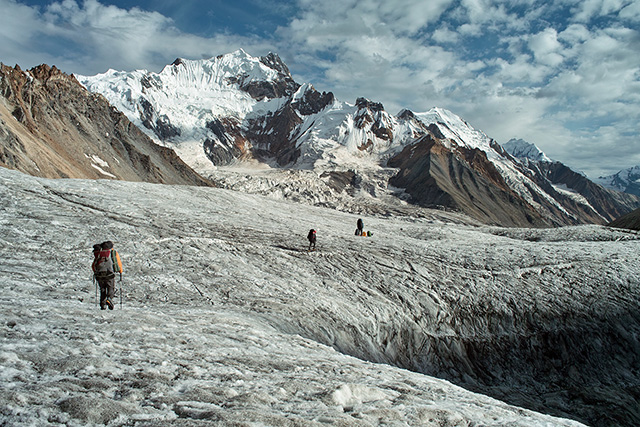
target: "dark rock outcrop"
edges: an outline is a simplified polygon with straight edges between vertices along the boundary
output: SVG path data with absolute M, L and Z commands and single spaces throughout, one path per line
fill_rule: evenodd
M 369 125 L 371 126 L 371 130 L 376 137 L 385 141 L 393 141 L 393 129 L 385 122 L 384 117 L 387 113 L 386 113 L 382 104 L 368 100 L 365 98 L 358 98 L 356 101 L 356 105 L 358 111 L 355 117 L 355 125 L 360 129 L 362 129 Z M 369 149 L 373 146 L 373 141 L 367 140 L 368 141 L 363 141 L 359 148 L 362 151 Z
M 242 158 L 246 154 L 248 142 L 245 138 L 240 128 L 240 124 L 236 121 L 228 118 L 222 119 L 215 119 L 207 123 L 206 128 L 213 133 L 213 137 L 206 139 L 203 144 L 205 153 L 214 165 L 227 165 L 238 159 Z
M 292 107 L 300 113 L 301 115 L 306 116 L 318 113 L 334 102 L 335 98 L 332 92 L 320 92 L 311 87 L 304 93 L 303 98 L 295 100 L 292 104 Z
M 165 115 L 158 115 L 152 104 L 145 99 L 141 97 L 139 103 L 143 109 L 140 112 L 140 117 L 144 126 L 149 129 L 152 130 L 161 141 L 165 141 L 180 135 L 181 133 L 180 129 L 171 124 L 169 117 Z
M 356 173 L 352 170 L 340 172 L 341 171 L 326 171 L 322 173 L 320 177 L 326 180 L 328 184 L 334 191 L 338 192 L 342 192 L 346 189 L 357 185 L 357 179 Z
M 334 101 L 333 93 L 319 92 L 310 86 L 301 97 L 289 99 L 284 106 L 274 113 L 249 120 L 247 127 L 246 138 L 251 141 L 251 151 L 256 158 L 263 159 L 275 159 L 280 166 L 285 166 L 293 163 L 300 157 L 300 151 L 297 145 L 298 139 L 301 135 L 295 131 L 301 131 L 298 127 L 303 121 L 303 117 L 317 113 L 325 108 Z

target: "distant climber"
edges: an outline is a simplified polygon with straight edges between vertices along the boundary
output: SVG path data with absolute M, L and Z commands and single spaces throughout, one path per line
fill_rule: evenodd
M 309 241 L 309 247 L 308 251 L 311 251 L 316 249 L 316 231 L 315 229 L 311 229 L 308 234 L 307 237 L 307 238 Z
M 115 277 L 118 272 L 122 278 L 122 265 L 118 252 L 113 248 L 114 244 L 110 241 L 106 241 L 99 245 L 94 245 L 94 259 L 92 265 L 94 276 L 98 283 L 100 290 L 100 306 L 103 311 L 108 307 L 112 311 L 114 307 L 113 299 L 115 292 Z
M 357 222 L 357 226 L 356 233 L 354 233 L 358 236 L 362 236 L 364 227 L 362 219 L 358 219 Z

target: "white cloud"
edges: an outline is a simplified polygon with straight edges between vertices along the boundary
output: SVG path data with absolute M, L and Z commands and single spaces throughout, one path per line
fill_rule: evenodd
M 490 31 L 523 29 L 527 27 L 526 21 L 536 15 L 542 7 L 540 6 L 532 7 L 536 4 L 534 0 L 515 0 L 508 3 L 494 0 L 461 0 L 459 9 L 456 13 L 459 19 L 463 19 L 467 21 L 466 28 L 476 28 L 481 32 Z M 511 7 L 519 7 L 529 10 L 525 16 L 519 16 L 517 13 L 508 11 L 507 5 Z
M 11 65 L 17 64 L 23 67 L 26 65 L 37 65 L 51 59 L 51 57 L 44 52 L 40 51 L 34 51 L 33 47 L 43 30 L 42 22 L 37 9 L 19 4 L 12 0 L 0 0 L 0 50 L 0 61 L 6 64 Z M 29 64 L 25 64 L 25 57 L 28 63 Z
M 393 1 L 388 1 L 382 2 L 372 1 L 373 10 L 379 10 L 379 21 L 392 26 L 394 33 L 401 34 L 405 33 L 414 34 L 425 28 L 430 24 L 438 21 L 442 14 L 453 2 L 453 0 L 432 0 L 428 1 L 420 0 L 406 0 L 399 4 Z
M 500 69 L 492 76 L 497 80 L 515 87 L 519 89 L 524 88 L 536 88 L 543 84 L 550 72 L 548 67 L 545 65 L 533 63 L 531 56 L 527 54 L 519 54 L 513 61 L 509 62 L 499 57 L 492 63 Z
M 570 45 L 584 42 L 591 37 L 590 33 L 587 27 L 581 24 L 570 24 L 565 30 L 561 31 L 558 35 L 558 39 Z
M 28 39 L 35 32 L 37 27 L 31 25 L 38 21 L 37 11 L 33 8 L 22 5 L 10 0 L 0 0 L 0 7 L 3 11 L 0 15 L 0 37 L 15 43 L 21 43 L 26 38 Z
M 434 0 L 427 2 L 420 0 L 389 1 L 383 2 L 372 0 L 347 1 L 343 0 L 328 0 L 320 2 L 309 0 L 299 0 L 301 15 L 294 18 L 290 28 L 295 32 L 307 30 L 338 29 L 335 35 L 360 33 L 364 32 L 376 34 L 380 32 L 389 32 L 400 36 L 413 35 L 426 28 L 432 23 L 437 22 L 445 10 L 452 4 L 454 0 Z
M 574 46 L 575 67 L 562 72 L 550 83 L 549 87 L 556 91 L 563 92 L 565 96 L 573 98 L 573 102 L 583 103 L 585 108 L 591 108 L 600 106 L 609 101 L 625 101 L 638 102 L 637 88 L 639 80 L 640 59 L 637 54 L 640 42 L 635 40 L 639 37 L 638 32 L 626 29 L 604 29 L 591 34 L 587 40 Z
M 160 42 L 172 36 L 179 36 L 178 32 L 172 25 L 172 21 L 158 13 L 143 11 L 135 8 L 128 11 L 112 6 L 105 6 L 95 0 L 87 0 L 80 6 L 73 0 L 66 0 L 61 3 L 54 3 L 49 6 L 44 16 L 52 34 L 63 36 L 75 41 L 84 48 L 85 54 L 93 58 L 129 64 L 141 67 L 149 63 L 150 56 L 161 47 Z
M 622 9 L 619 14 L 620 18 L 631 20 L 636 22 L 640 21 L 640 2 L 636 1 L 633 1 Z
M 457 44 L 461 39 L 460 34 L 457 32 L 450 29 L 448 25 L 443 25 L 433 32 L 432 38 L 436 43 L 443 44 Z
M 558 35 L 556 30 L 552 28 L 548 28 L 543 31 L 532 36 L 529 41 L 529 46 L 533 53 L 536 60 L 541 63 L 552 67 L 556 67 L 563 63 L 564 58 L 562 54 L 563 47 L 558 40 Z
M 0 41 L 6 41 L 0 51 L 3 62 L 13 52 L 16 62 L 27 68 L 44 62 L 60 67 L 63 71 L 84 74 L 94 74 L 111 68 L 128 70 L 135 69 L 152 69 L 157 71 L 177 57 L 198 58 L 212 56 L 242 48 L 250 52 L 254 50 L 265 53 L 274 49 L 271 41 L 239 35 L 217 34 L 209 38 L 201 37 L 181 32 L 171 19 L 156 12 L 144 11 L 135 7 L 128 10 L 105 5 L 96 0 L 87 0 L 81 3 L 71 0 L 51 3 L 40 14 L 37 9 L 19 5 L 12 1 L 0 0 L 3 11 L 0 17 Z
M 634 9 L 628 9 L 628 1 L 624 0 L 584 0 L 577 2 L 577 7 L 575 7 L 573 19 L 579 22 L 587 22 L 595 18 L 596 18 L 619 13 L 623 9 L 632 10 Z

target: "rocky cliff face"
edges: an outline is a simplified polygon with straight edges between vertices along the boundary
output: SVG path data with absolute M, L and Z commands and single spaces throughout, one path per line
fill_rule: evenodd
M 593 223 L 600 223 L 601 218 L 607 222 L 620 216 L 638 206 L 638 198 L 632 195 L 606 189 L 559 162 L 543 162 L 536 164 L 529 164 L 532 170 L 540 173 L 534 176 L 546 179 L 554 186 L 563 189 L 570 189 L 573 193 L 583 197 L 589 202 L 590 210 L 583 204 L 577 203 L 571 194 L 560 194 L 559 197 L 565 197 L 567 205 L 572 205 L 575 210 L 581 210 L 583 218 L 590 218 Z
M 296 162 L 300 155 L 300 150 L 298 146 L 298 140 L 300 135 L 299 126 L 304 121 L 304 117 L 316 114 L 321 111 L 334 101 L 333 93 L 320 93 L 310 86 L 303 88 L 299 96 L 288 98 L 283 106 L 276 111 L 247 120 L 247 130 L 245 137 L 250 142 L 251 152 L 254 157 L 262 160 L 275 159 L 280 166 L 285 166 Z
M 90 93 L 72 77 L 53 67 L 42 65 L 25 72 L 17 66 L 13 68 L 0 65 L 0 162 L 4 166 L 37 176 L 52 178 L 118 179 L 173 184 L 209 185 L 208 181 L 199 176 L 170 149 L 156 145 L 121 113 L 110 105 L 102 95 Z

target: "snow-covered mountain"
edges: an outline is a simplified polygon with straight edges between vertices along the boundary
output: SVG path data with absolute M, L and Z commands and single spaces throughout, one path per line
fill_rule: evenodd
M 518 159 L 526 169 L 530 178 L 551 194 L 555 193 L 554 199 L 565 198 L 565 205 L 574 203 L 576 209 L 583 209 L 583 217 L 591 216 L 593 222 L 598 223 L 598 217 L 605 218 L 618 218 L 628 213 L 628 209 L 634 207 L 637 199 L 630 195 L 607 189 L 588 179 L 584 174 L 577 172 L 560 162 L 551 159 L 535 145 L 522 140 L 512 139 L 504 145 L 505 150 Z
M 219 188 L 163 185 L 107 180 L 48 180 L 0 168 L 0 289 L 0 424 L 13 426 L 42 425 L 176 426 L 195 425 L 334 425 L 579 426 L 577 420 L 596 426 L 637 426 L 640 352 L 639 235 L 595 225 L 546 229 L 512 229 L 461 224 L 453 213 L 428 209 L 423 217 L 361 215 L 370 237 L 353 236 L 358 215 Z M 91 278 L 92 244 L 112 239 L 124 262 L 124 278 L 114 311 L 99 311 Z M 308 253 L 305 234 L 312 227 L 318 230 L 318 251 Z
M 101 93 L 158 143 L 174 148 L 181 158 L 203 175 L 215 180 L 220 176 L 219 167 L 253 159 L 291 171 L 284 174 L 274 173 L 271 178 L 289 189 L 298 185 L 303 171 L 313 171 L 318 178 L 313 187 L 321 187 L 325 181 L 324 193 L 335 193 L 332 204 L 346 204 L 335 200 L 345 197 L 333 185 L 338 174 L 342 192 L 367 197 L 398 196 L 414 204 L 461 211 L 482 222 L 506 225 L 549 225 L 606 222 L 639 206 L 640 199 L 635 198 L 598 205 L 588 198 L 568 197 L 568 191 L 558 191 L 535 179 L 496 142 L 447 110 L 435 108 L 425 113 L 415 113 L 405 110 L 395 116 L 386 112 L 381 104 L 360 98 L 353 104 L 337 100 L 332 93 L 318 92 L 309 84 L 297 84 L 277 54 L 256 58 L 240 51 L 206 60 L 177 60 L 159 73 L 145 71 L 123 72 L 110 71 L 93 77 L 76 76 L 90 91 Z M 422 143 L 421 159 L 413 159 L 408 153 Z M 254 186 L 248 183 L 247 188 L 263 188 L 263 169 Z M 407 182 L 407 176 L 419 177 L 420 186 Z M 434 143 L 424 145 L 425 138 Z
M 553 163 L 553 161 L 534 144 L 528 142 L 521 139 L 517 139 L 513 138 L 503 145 L 504 149 L 513 156 L 520 159 L 527 159 L 539 162 Z
M 610 189 L 640 196 L 640 165 L 634 167 L 622 170 L 615 174 L 608 176 L 599 177 L 596 182 L 605 187 Z
M 142 70 L 131 72 L 119 72 L 114 70 L 92 77 L 76 76 L 78 80 L 93 92 L 103 94 L 111 103 L 160 144 L 170 144 L 184 160 L 201 170 L 208 170 L 212 164 L 225 164 L 248 153 L 251 148 L 241 126 L 266 114 L 273 114 L 295 95 L 302 96 L 308 87 L 302 88 L 302 94 L 298 94 L 299 85 L 294 82 L 287 68 L 275 54 L 262 58 L 254 58 L 240 50 L 231 54 L 205 60 L 190 60 L 178 59 L 158 73 L 153 73 Z

